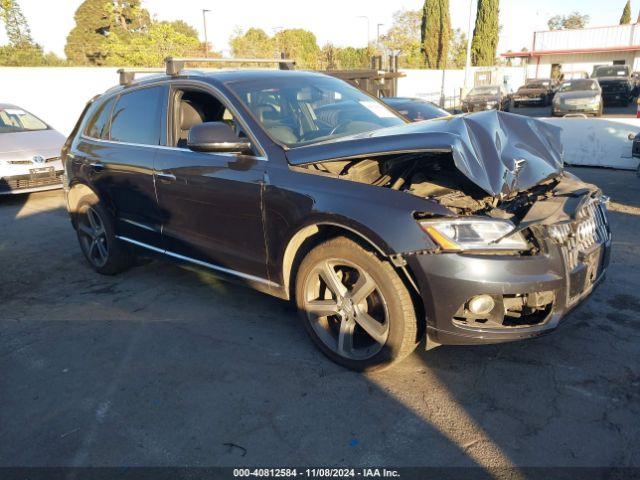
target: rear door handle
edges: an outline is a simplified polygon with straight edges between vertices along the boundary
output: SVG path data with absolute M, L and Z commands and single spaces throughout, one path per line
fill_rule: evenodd
M 172 182 L 176 180 L 176 176 L 174 174 L 170 173 L 160 172 L 156 172 L 156 175 L 159 179 Z

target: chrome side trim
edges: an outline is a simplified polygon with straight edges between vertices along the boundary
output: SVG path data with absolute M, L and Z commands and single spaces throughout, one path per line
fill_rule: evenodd
M 93 138 L 81 133 L 80 138 L 85 140 L 117 146 L 117 145 L 147 148 L 158 149 L 191 153 L 197 153 L 191 151 L 188 149 L 158 145 L 151 145 L 117 141 Z M 268 161 L 267 157 L 263 156 L 243 155 L 232 153 L 223 153 L 225 152 L 218 153 L 212 152 L 211 155 L 232 158 L 246 157 L 253 158 L 260 161 Z
M 258 277 L 233 270 L 178 254 L 167 250 L 158 248 L 123 236 L 115 236 L 120 240 L 133 244 L 137 246 L 181 260 L 201 266 L 217 271 L 255 282 L 264 284 L 276 288 L 280 287 L 277 283 Z
M 156 233 L 160 233 L 160 230 L 144 224 L 128 219 L 122 218 L 121 221 L 132 225 L 145 230 L 154 232 Z

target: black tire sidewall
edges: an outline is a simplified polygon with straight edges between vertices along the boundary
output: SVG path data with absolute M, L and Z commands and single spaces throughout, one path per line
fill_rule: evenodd
M 300 265 L 296 279 L 296 304 L 301 318 L 307 331 L 320 350 L 333 361 L 350 369 L 358 371 L 370 371 L 385 368 L 398 359 L 402 353 L 403 345 L 406 341 L 406 327 L 405 322 L 410 321 L 416 322 L 415 318 L 405 318 L 405 312 L 399 298 L 399 293 L 394 286 L 400 280 L 391 277 L 397 275 L 390 266 L 380 261 L 372 254 L 363 249 L 353 242 L 340 242 L 340 238 L 321 245 L 310 252 Z M 343 259 L 355 264 L 367 271 L 375 281 L 386 303 L 390 330 L 388 339 L 382 350 L 369 359 L 363 360 L 355 360 L 342 357 L 322 342 L 314 330 L 303 308 L 304 285 L 308 276 L 315 265 L 322 260 L 328 258 Z M 415 344 L 416 338 L 410 340 Z

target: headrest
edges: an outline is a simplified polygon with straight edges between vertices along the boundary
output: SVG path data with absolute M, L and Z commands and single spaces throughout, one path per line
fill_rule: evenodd
M 193 106 L 189 101 L 181 101 L 180 106 L 180 127 L 182 131 L 188 130 L 194 126 L 203 123 L 204 119 L 200 111 Z

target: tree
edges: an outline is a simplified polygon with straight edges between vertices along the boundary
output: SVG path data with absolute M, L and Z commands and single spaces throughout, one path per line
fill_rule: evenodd
M 575 11 L 567 15 L 557 15 L 548 19 L 548 26 L 550 30 L 558 30 L 581 29 L 585 27 L 590 20 L 590 15 L 584 15 L 577 11 Z
M 472 43 L 472 64 L 478 66 L 491 66 L 495 64 L 499 32 L 499 0 L 478 0 L 478 9 Z
M 173 32 L 181 34 L 187 37 L 191 37 L 199 40 L 198 32 L 196 29 L 182 20 L 175 20 L 173 21 L 161 21 L 156 23 L 160 25 L 167 25 L 171 28 Z
M 31 36 L 29 25 L 24 16 L 17 0 L 0 0 L 0 19 L 5 23 L 5 27 L 9 44 L 4 46 L 0 46 L 0 65 L 9 66 L 30 66 L 59 65 L 65 62 L 52 53 L 44 54 L 42 47 L 34 42 Z
M 392 25 L 385 35 L 381 36 L 380 43 L 389 50 L 400 52 L 400 65 L 404 68 L 424 68 L 425 64 L 424 57 L 421 50 L 421 35 L 422 13 L 420 10 L 399 10 L 394 13 Z
M 273 58 L 277 52 L 275 46 L 273 39 L 268 36 L 262 29 L 251 28 L 245 32 L 238 29 L 232 35 L 229 42 L 233 56 L 237 58 Z
M 10 45 L 16 46 L 23 45 L 32 45 L 34 44 L 28 24 L 17 1 L 18 0 L 0 0 L 0 16 L 4 22 L 7 36 Z
M 108 50 L 113 47 L 113 39 L 108 41 L 108 37 L 113 35 L 121 42 L 125 44 L 131 41 L 132 35 L 148 31 L 151 23 L 149 12 L 140 6 L 140 0 L 85 0 L 77 9 L 74 17 L 76 25 L 68 35 L 65 50 L 68 59 L 74 64 L 87 65 L 104 65 L 109 63 L 108 56 Z
M 298 66 L 305 69 L 314 69 L 318 68 L 320 57 L 320 50 L 315 36 L 312 32 L 301 29 L 286 29 L 278 32 L 274 37 L 274 41 L 277 51 L 285 54 L 286 57 L 297 61 Z
M 455 69 L 461 69 L 465 68 L 466 64 L 467 40 L 467 35 L 460 29 L 456 29 L 453 33 L 450 46 L 448 68 Z
M 154 22 L 144 34 L 133 34 L 126 43 L 120 40 L 117 33 L 110 34 L 107 40 L 108 64 L 122 66 L 162 66 L 166 57 L 171 56 L 181 57 L 190 56 L 196 56 L 200 50 L 200 42 L 197 36 L 192 35 L 190 31 L 175 25 L 174 22 Z
M 627 24 L 631 24 L 631 4 L 630 0 L 627 0 L 622 15 L 620 19 L 620 25 Z
M 369 68 L 371 57 L 376 54 L 375 49 L 371 46 L 363 48 L 347 47 L 341 48 L 328 43 L 321 49 L 319 62 L 317 68 L 330 70 L 357 69 Z
M 449 11 L 449 0 L 425 0 L 423 10 L 421 36 L 422 44 L 422 51 L 425 57 L 427 67 L 433 69 L 443 69 L 447 67 L 449 46 L 451 35 L 451 27 Z

